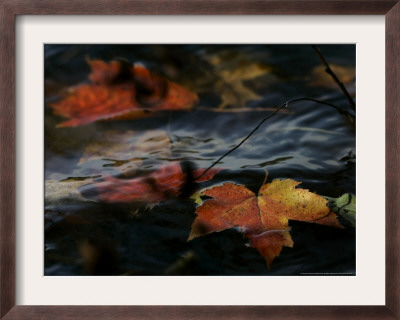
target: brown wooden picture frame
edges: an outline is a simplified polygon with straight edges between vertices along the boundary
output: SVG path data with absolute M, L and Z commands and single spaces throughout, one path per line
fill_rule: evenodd
M 299 1 L 283 0 L 142 0 L 31 0 L 0 0 L 0 33 L 1 41 L 0 68 L 1 72 L 0 91 L 0 128 L 1 136 L 0 145 L 0 182 L 0 318 L 5 320 L 28 319 L 164 319 L 354 319 L 400 319 L 400 172 L 399 168 L 400 152 L 400 6 L 399 0 L 303 0 Z M 15 179 L 15 50 L 15 24 L 17 15 L 49 15 L 77 15 L 81 14 L 100 15 L 141 15 L 145 14 L 204 15 L 272 15 L 385 15 L 386 27 L 386 214 L 386 302 L 384 306 L 24 306 L 15 306 L 15 236 L 15 199 L 17 186 Z

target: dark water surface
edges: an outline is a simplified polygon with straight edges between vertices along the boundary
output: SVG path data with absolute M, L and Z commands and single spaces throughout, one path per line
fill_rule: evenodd
M 248 240 L 237 230 L 231 229 L 187 241 L 195 215 L 196 204 L 188 199 L 169 199 L 156 206 L 147 206 L 131 204 L 106 204 L 83 197 L 77 190 L 79 183 L 93 178 L 100 179 L 108 175 L 133 174 L 135 168 L 152 171 L 168 163 L 190 160 L 197 168 L 205 168 L 240 141 L 273 109 L 288 100 L 300 97 L 314 98 L 329 102 L 351 113 L 349 102 L 330 77 L 324 72 L 320 61 L 310 45 L 86 45 L 45 45 L 45 104 L 60 100 L 66 88 L 88 81 L 89 68 L 85 58 L 109 60 L 122 56 L 132 62 L 141 62 L 148 68 L 197 93 L 200 98 L 199 104 L 189 112 L 168 112 L 155 117 L 126 121 L 100 122 L 73 128 L 55 128 L 63 119 L 52 114 L 52 109 L 45 105 L 45 172 L 46 190 L 45 213 L 45 275 L 75 275 L 98 274 L 135 275 L 296 275 L 311 273 L 330 273 L 355 274 L 355 229 L 343 222 L 346 228 L 342 229 L 294 221 L 290 222 L 294 248 L 285 247 L 269 269 L 256 249 L 246 246 Z M 225 168 L 211 180 L 200 184 L 200 188 L 221 184 L 229 181 L 244 185 L 257 193 L 268 171 L 268 180 L 290 178 L 302 182 L 301 187 L 324 196 L 338 197 L 345 193 L 355 193 L 355 129 L 345 116 L 332 108 L 312 102 L 298 102 L 265 122 L 258 131 L 238 149 L 223 159 L 216 167 Z M 339 66 L 338 75 L 355 98 L 355 45 L 320 45 L 320 50 L 332 66 Z M 110 135 L 114 135 L 116 143 L 127 144 L 131 135 L 149 133 L 153 138 L 168 137 L 171 142 L 167 149 L 140 152 L 140 162 L 134 162 L 124 150 L 106 151 L 113 143 L 101 145 Z M 101 146 L 98 157 L 84 158 L 88 148 L 96 142 Z M 67 192 L 59 186 L 67 180 L 78 183 Z M 232 104 L 218 110 L 224 95 L 229 97 Z M 260 99 L 250 99 L 256 93 Z M 250 98 L 241 101 L 242 95 Z

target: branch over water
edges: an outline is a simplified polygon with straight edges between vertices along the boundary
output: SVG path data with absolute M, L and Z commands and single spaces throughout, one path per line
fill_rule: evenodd
M 323 101 L 311 98 L 302 97 L 304 98 L 297 98 L 287 101 L 277 108 L 271 113 L 260 121 L 258 125 L 237 145 L 224 154 L 219 158 L 210 166 L 198 177 L 195 179 L 198 179 L 205 175 L 208 171 L 216 165 L 225 157 L 237 149 L 258 130 L 265 121 L 269 119 L 277 113 L 282 109 L 288 106 L 289 104 L 301 101 L 309 101 L 317 103 L 331 107 L 335 109 L 340 113 L 346 115 L 354 124 L 354 115 L 350 114 L 349 112 L 345 111 L 338 107 L 333 104 Z
M 318 48 L 314 45 L 312 45 L 312 47 L 319 58 L 324 65 L 325 67 L 325 71 L 332 77 L 344 94 L 349 102 L 351 107 L 355 111 L 356 106 L 354 101 L 344 85 L 330 67 L 328 63 Z

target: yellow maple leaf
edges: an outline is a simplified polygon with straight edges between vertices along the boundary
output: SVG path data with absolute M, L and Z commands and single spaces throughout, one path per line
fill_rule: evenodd
M 242 107 L 246 105 L 248 101 L 263 99 L 262 97 L 246 84 L 243 82 L 262 76 L 271 72 L 272 68 L 268 65 L 257 62 L 250 62 L 241 54 L 230 56 L 232 55 L 226 54 L 224 55 L 212 56 L 208 58 L 209 63 L 214 66 L 214 74 L 218 77 L 219 81 L 216 82 L 215 87 L 216 92 L 219 93 L 222 100 L 218 108 L 224 108 L 228 106 L 233 107 Z

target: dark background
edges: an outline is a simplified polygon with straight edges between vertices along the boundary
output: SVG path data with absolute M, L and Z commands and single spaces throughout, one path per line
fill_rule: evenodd
M 315 98 L 329 102 L 350 111 L 349 103 L 329 75 L 323 82 L 315 70 L 323 66 L 310 45 L 45 45 L 45 180 L 84 179 L 99 173 L 98 168 L 105 168 L 99 174 L 117 174 L 118 169 L 99 162 L 94 167 L 78 165 L 87 144 L 109 130 L 128 131 L 165 130 L 172 141 L 172 155 L 168 159 L 151 157 L 148 166 L 155 169 L 164 164 L 186 159 L 204 169 L 248 134 L 269 111 L 239 112 L 212 112 L 221 102 L 220 82 L 224 82 L 223 71 L 254 64 L 270 68 L 264 75 L 242 81 L 245 86 L 260 95 L 263 99 L 246 101 L 245 108 L 273 108 L 290 99 L 301 97 Z M 298 275 L 304 273 L 355 273 L 355 229 L 347 225 L 344 230 L 292 221 L 290 225 L 295 248 L 284 248 L 268 270 L 262 257 L 255 249 L 246 247 L 247 239 L 235 229 L 212 234 L 187 242 L 196 205 L 188 200 L 170 199 L 153 208 L 119 204 L 107 204 L 76 199 L 45 202 L 45 275 L 79 275 L 92 274 L 149 275 L 177 274 L 188 275 Z M 355 193 L 355 129 L 343 115 L 331 108 L 308 102 L 289 105 L 290 114 L 280 113 L 269 120 L 241 147 L 223 160 L 217 167 L 225 168 L 213 180 L 200 185 L 204 187 L 228 181 L 243 184 L 255 192 L 259 189 L 268 170 L 269 179 L 291 178 L 302 182 L 301 187 L 325 196 L 337 197 L 345 193 Z M 98 123 L 75 128 L 54 128 L 63 119 L 54 116 L 47 104 L 59 100 L 66 88 L 85 82 L 90 71 L 86 61 L 87 57 L 109 61 L 119 56 L 134 62 L 140 62 L 150 69 L 198 93 L 200 97 L 199 107 L 190 112 L 174 112 L 161 117 L 120 122 Z M 355 69 L 355 45 L 319 45 L 320 50 L 331 65 L 338 65 L 348 70 Z M 95 266 L 91 266 L 86 250 L 99 257 Z M 355 81 L 349 80 L 345 85 L 354 96 Z M 209 61 L 217 56 L 222 60 L 218 66 Z M 344 78 L 355 74 L 353 70 L 344 73 Z

